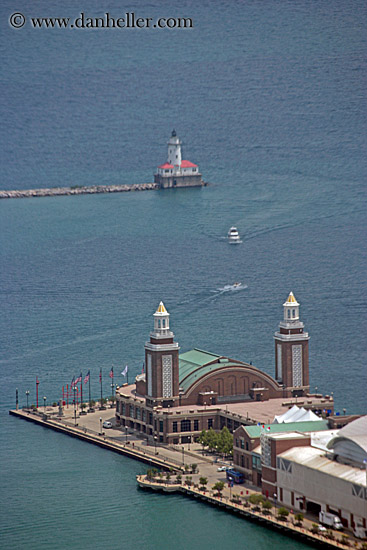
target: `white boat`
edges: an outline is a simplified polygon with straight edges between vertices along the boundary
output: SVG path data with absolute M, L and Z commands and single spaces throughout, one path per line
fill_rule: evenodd
M 228 240 L 229 244 L 240 244 L 242 241 L 241 242 L 240 237 L 237 228 L 233 226 L 233 227 L 230 228 L 228 234 Z

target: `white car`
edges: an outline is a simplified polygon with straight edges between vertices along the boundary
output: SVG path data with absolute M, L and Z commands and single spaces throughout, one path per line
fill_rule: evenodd
M 222 467 L 218 467 L 217 470 L 219 472 L 225 472 L 227 468 L 226 466 L 220 466 Z
M 320 524 L 319 523 L 318 528 L 319 532 L 322 533 L 327 531 L 327 528 Z
M 108 421 L 104 421 L 103 424 L 103 428 L 111 428 L 113 427 L 112 422 Z

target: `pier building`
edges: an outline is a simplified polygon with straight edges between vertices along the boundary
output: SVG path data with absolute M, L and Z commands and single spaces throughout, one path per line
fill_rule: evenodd
M 163 164 L 158 166 L 156 174 L 154 176 L 154 182 L 162 188 L 195 187 L 199 187 L 204 185 L 201 174 L 197 165 L 188 160 L 183 160 L 181 148 L 182 143 L 174 129 L 168 142 L 168 150 L 167 161 Z
M 211 428 L 219 430 L 226 426 L 231 432 L 242 425 L 251 425 L 258 421 L 272 422 L 275 414 L 283 414 L 298 399 L 305 409 L 320 412 L 325 408 L 331 413 L 333 409 L 333 401 L 331 397 L 313 396 L 308 393 L 308 334 L 303 332 L 303 324 L 299 319 L 299 305 L 292 292 L 284 304 L 286 321 L 282 321 L 280 336 L 275 335 L 282 347 L 281 353 L 276 349 L 276 361 L 275 368 L 279 381 L 247 362 L 195 348 L 180 354 L 180 348 L 170 328 L 170 316 L 162 301 L 153 315 L 153 329 L 145 346 L 145 372 L 137 376 L 134 384 L 118 387 L 116 394 L 116 419 L 118 424 L 166 443 L 187 443 L 198 437 L 201 431 Z M 293 352 L 292 346 L 301 346 L 301 363 L 299 359 L 299 351 Z M 291 306 L 291 321 L 288 321 L 288 310 Z M 281 354 L 281 370 L 278 361 Z

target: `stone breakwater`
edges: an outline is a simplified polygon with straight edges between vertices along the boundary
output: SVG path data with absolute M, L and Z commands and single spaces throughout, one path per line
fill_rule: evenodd
M 136 191 L 155 190 L 159 189 L 159 185 L 155 183 L 146 183 L 142 184 L 122 185 L 109 185 L 87 186 L 64 187 L 60 187 L 40 189 L 18 190 L 0 190 L 0 199 L 21 198 L 43 197 L 52 196 L 78 195 L 87 194 L 110 193 L 114 193 Z

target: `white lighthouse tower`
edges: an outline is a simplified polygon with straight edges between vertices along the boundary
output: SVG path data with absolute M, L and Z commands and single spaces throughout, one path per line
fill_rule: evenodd
M 182 159 L 181 148 L 182 143 L 178 137 L 174 129 L 170 138 L 168 142 L 168 152 L 167 163 L 174 166 L 174 173 L 178 172 L 181 166 Z
M 188 187 L 195 187 L 205 185 L 200 174 L 198 165 L 195 164 L 188 160 L 182 160 L 182 156 L 181 147 L 182 143 L 177 135 L 174 129 L 167 144 L 168 146 L 168 154 L 166 162 L 158 167 L 157 172 L 154 177 L 154 181 L 159 184 L 161 188 Z

